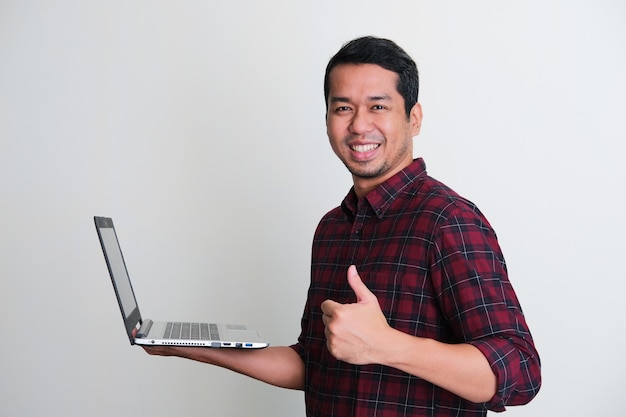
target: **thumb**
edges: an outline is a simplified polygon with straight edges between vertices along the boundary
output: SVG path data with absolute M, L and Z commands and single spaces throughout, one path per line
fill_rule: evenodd
M 377 301 L 376 297 L 367 287 L 363 282 L 359 274 L 358 273 L 355 265 L 351 265 L 348 269 L 347 274 L 348 283 L 353 290 L 357 298 L 357 302 Z

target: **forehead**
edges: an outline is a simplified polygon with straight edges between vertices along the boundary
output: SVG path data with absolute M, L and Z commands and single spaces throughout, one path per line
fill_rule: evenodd
M 356 92 L 361 91 L 383 93 L 390 95 L 397 92 L 398 74 L 392 71 L 385 69 L 378 65 L 374 64 L 340 64 L 333 68 L 329 75 L 329 89 L 331 95 L 340 94 L 344 92 Z

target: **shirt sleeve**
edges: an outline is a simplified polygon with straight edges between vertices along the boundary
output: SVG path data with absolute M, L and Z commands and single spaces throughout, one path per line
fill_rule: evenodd
M 528 402 L 538 393 L 541 383 L 540 360 L 519 302 L 508 277 L 505 263 L 495 233 L 487 222 L 480 214 L 470 210 L 458 210 L 437 228 L 432 256 L 431 275 L 437 294 L 437 299 L 442 311 L 458 339 L 473 345 L 483 353 L 497 378 L 497 392 L 486 405 L 491 411 L 504 411 L 506 405 L 520 405 Z

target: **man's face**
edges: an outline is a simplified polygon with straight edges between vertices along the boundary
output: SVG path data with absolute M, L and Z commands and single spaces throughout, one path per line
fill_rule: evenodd
M 421 108 L 418 103 L 414 106 L 408 119 L 406 115 L 403 98 L 396 89 L 398 77 L 396 73 L 373 64 L 341 64 L 334 68 L 329 75 L 329 87 L 327 125 L 327 133 L 333 150 L 352 174 L 357 194 L 361 197 L 384 181 L 412 163 L 413 159 L 412 147 L 413 137 L 419 133 L 421 122 Z

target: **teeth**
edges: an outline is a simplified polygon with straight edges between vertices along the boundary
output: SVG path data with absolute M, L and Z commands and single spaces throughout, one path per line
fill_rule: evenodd
M 370 151 L 375 149 L 380 145 L 376 144 L 368 144 L 364 145 L 353 145 L 352 144 L 351 149 L 357 152 L 365 152 Z

